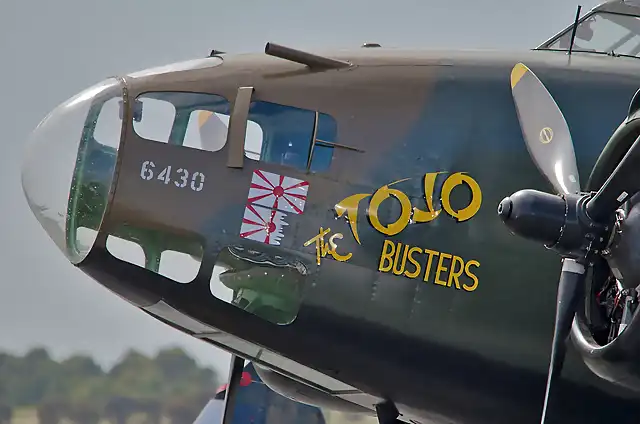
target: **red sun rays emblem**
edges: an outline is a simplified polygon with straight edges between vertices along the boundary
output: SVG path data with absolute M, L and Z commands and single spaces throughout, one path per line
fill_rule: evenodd
M 241 237 L 263 242 L 269 244 L 279 245 L 283 234 L 283 227 L 289 225 L 284 221 L 288 213 L 299 214 L 303 213 L 306 202 L 309 182 L 258 170 L 254 170 L 240 232 Z
M 254 170 L 248 197 L 248 203 L 252 203 L 274 209 L 297 214 L 302 214 L 305 206 L 309 184 L 307 181 L 292 178 L 258 170 Z

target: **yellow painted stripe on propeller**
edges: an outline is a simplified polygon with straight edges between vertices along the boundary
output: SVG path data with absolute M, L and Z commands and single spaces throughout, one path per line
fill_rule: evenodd
M 516 85 L 521 79 L 529 70 L 524 64 L 520 63 L 517 63 L 512 70 L 511 75 L 511 88 L 514 88 Z

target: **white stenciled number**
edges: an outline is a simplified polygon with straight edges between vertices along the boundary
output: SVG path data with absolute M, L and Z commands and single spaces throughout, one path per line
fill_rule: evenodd
M 179 188 L 184 188 L 188 186 L 195 192 L 200 192 L 204 189 L 205 175 L 201 172 L 193 172 L 192 174 L 186 169 L 180 168 L 175 172 L 179 177 L 173 180 L 175 186 Z M 152 180 L 154 177 L 154 171 L 155 165 L 153 161 L 148 160 L 143 162 L 140 172 L 140 177 L 145 180 Z M 156 179 L 162 181 L 165 185 L 170 183 L 172 180 L 171 176 L 172 166 L 168 165 L 157 175 Z
M 177 171 L 178 174 L 181 174 L 180 179 L 180 181 L 174 181 L 174 183 L 177 187 L 182 188 L 186 186 L 188 182 L 189 172 L 185 169 L 180 168 Z
M 192 190 L 197 191 L 202 191 L 205 179 L 205 175 L 199 172 L 195 172 L 192 176 L 190 186 Z
M 170 181 L 171 166 L 167 166 L 158 176 L 157 178 L 158 180 L 162 180 L 165 184 L 168 184 Z
M 141 168 L 140 173 L 141 178 L 146 180 L 150 180 L 152 179 L 154 174 L 152 170 L 155 166 L 155 164 L 151 161 L 144 161 Z

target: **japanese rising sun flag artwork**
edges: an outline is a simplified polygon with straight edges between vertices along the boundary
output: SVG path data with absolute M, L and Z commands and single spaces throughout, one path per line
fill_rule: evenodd
M 255 169 L 253 173 L 246 206 L 240 230 L 241 237 L 274 245 L 279 245 L 283 235 L 283 227 L 288 225 L 285 220 L 287 213 L 302 214 L 305 207 L 309 185 L 307 181 L 297 179 Z
M 284 220 L 285 214 L 274 209 L 265 208 L 249 203 L 246 206 L 240 230 L 240 237 L 254 240 L 273 245 L 279 245 L 283 235 L 282 231 L 284 226 L 288 225 Z

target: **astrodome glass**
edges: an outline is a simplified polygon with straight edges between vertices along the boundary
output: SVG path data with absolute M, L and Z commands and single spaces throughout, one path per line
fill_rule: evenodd
M 109 193 L 113 179 L 122 125 L 121 114 L 122 88 L 118 79 L 108 79 L 81 92 L 55 108 L 40 122 L 27 141 L 22 167 L 22 187 L 31 210 L 49 236 L 73 264 L 82 261 L 94 244 L 106 207 Z

